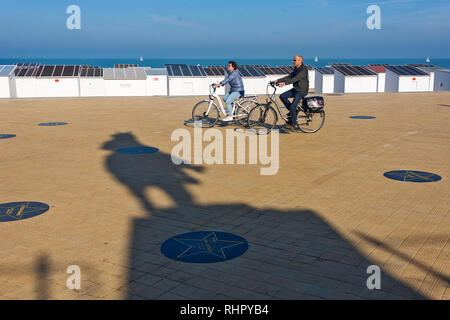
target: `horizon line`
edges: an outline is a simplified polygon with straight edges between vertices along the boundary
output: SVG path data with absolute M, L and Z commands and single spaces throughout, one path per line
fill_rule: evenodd
M 145 62 L 145 59 L 152 60 L 171 60 L 182 59 L 186 60 L 205 59 L 224 59 L 222 60 L 231 59 L 256 60 L 281 59 L 292 59 L 288 57 L 279 57 L 255 58 L 233 57 L 216 57 L 200 58 L 202 57 L 188 58 L 179 57 L 173 58 L 163 58 L 157 57 L 147 58 L 143 58 Z M 135 60 L 139 60 L 139 58 L 131 57 L 116 57 L 112 58 L 100 57 L 66 57 L 62 58 L 58 57 L 0 57 L 0 59 L 74 59 L 72 60 L 81 59 L 90 59 L 107 60 L 120 59 Z M 354 58 L 348 57 L 325 57 L 319 58 L 318 56 L 319 61 L 327 59 L 426 59 L 426 57 L 375 57 L 377 58 L 363 57 Z M 430 57 L 431 60 L 436 59 L 450 59 L 450 57 Z M 315 59 L 315 57 L 304 57 L 304 59 Z

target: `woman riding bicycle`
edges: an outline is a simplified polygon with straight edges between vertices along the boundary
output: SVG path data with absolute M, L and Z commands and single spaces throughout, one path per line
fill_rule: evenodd
M 233 121 L 232 110 L 233 102 L 239 98 L 244 96 L 244 86 L 243 81 L 237 69 L 237 63 L 233 61 L 229 61 L 227 68 L 229 73 L 226 79 L 216 85 L 217 88 L 226 85 L 228 82 L 230 85 L 230 91 L 226 94 L 224 98 L 223 98 L 226 103 L 227 107 L 227 116 L 222 121 Z

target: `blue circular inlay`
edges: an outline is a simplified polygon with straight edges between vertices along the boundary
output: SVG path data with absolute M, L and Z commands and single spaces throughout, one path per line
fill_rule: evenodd
M 16 137 L 16 135 L 12 134 L 0 134 L 0 139 L 7 139 Z
M 69 123 L 65 122 L 51 122 L 49 123 L 40 123 L 39 126 L 59 126 L 66 125 Z
M 49 210 L 49 206 L 46 204 L 38 202 L 14 202 L 12 203 L 0 204 L 0 222 L 7 222 L 28 219 L 43 214 Z
M 151 147 L 128 147 L 130 148 L 125 148 L 117 150 L 118 153 L 127 154 L 146 154 L 155 153 L 159 151 L 159 149 Z
M 351 116 L 348 118 L 355 119 L 376 119 L 376 117 L 372 116 Z
M 217 263 L 233 259 L 242 255 L 248 250 L 248 242 L 243 238 L 233 234 L 214 231 L 199 231 L 178 235 L 171 238 L 163 243 L 161 247 L 162 254 L 171 259 L 188 263 Z
M 433 173 L 432 173 L 417 171 L 403 170 L 400 170 L 396 171 L 392 171 L 385 173 L 384 174 L 385 177 L 391 179 L 399 181 L 408 182 L 415 182 L 419 183 L 434 182 L 439 181 L 443 178 L 438 175 Z

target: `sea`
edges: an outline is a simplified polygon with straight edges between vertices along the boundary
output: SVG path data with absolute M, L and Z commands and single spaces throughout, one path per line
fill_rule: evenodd
M 143 67 L 162 68 L 166 64 L 180 64 L 208 66 L 215 65 L 227 65 L 229 60 L 233 60 L 242 65 L 260 65 L 283 66 L 292 64 L 292 58 L 280 59 L 241 59 L 235 58 L 231 59 L 225 58 L 221 59 L 215 58 L 206 59 L 202 58 L 196 59 L 191 58 L 187 59 L 147 58 L 142 61 L 138 58 L 129 58 L 103 59 L 95 58 L 91 59 L 81 58 L 54 59 L 46 58 L 21 59 L 13 58 L 0 58 L 0 65 L 9 65 L 19 63 L 38 63 L 46 65 L 84 65 L 97 66 L 103 68 L 114 67 L 115 64 L 136 64 Z M 303 63 L 316 67 L 323 67 L 333 63 L 348 63 L 352 65 L 360 65 L 365 66 L 371 64 L 385 64 L 394 65 L 417 64 L 423 64 L 436 66 L 444 68 L 450 69 L 450 59 L 431 59 L 431 63 L 426 63 L 426 58 L 419 58 L 415 59 L 407 58 L 401 59 L 397 58 L 357 59 L 347 59 L 319 58 L 317 63 L 312 59 L 305 59 Z

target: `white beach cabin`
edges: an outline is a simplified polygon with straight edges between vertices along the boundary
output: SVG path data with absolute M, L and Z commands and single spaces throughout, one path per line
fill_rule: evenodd
M 48 65 L 44 66 L 40 66 L 35 75 L 36 97 L 79 97 L 79 82 L 78 78 L 79 66 Z
M 80 71 L 79 77 L 80 91 L 80 97 L 102 97 L 106 95 L 106 81 L 103 77 L 103 68 L 83 67 Z
M 385 92 L 424 92 L 429 91 L 430 85 L 430 76 L 428 73 L 411 66 L 386 66 L 386 83 Z
M 316 75 L 315 68 L 309 65 L 305 65 L 305 66 L 308 70 L 309 88 L 310 91 L 315 89 L 315 77 Z
M 208 83 L 206 72 L 204 71 L 203 67 L 199 66 L 190 66 L 183 64 L 169 64 L 165 65 L 167 70 L 168 76 L 168 96 L 190 96 L 205 95 L 209 94 Z
M 1 65 L 0 68 L 0 98 L 15 98 L 16 96 L 15 73 L 16 66 L 14 65 Z
M 434 91 L 450 91 L 450 70 L 448 69 L 442 69 L 434 72 Z
M 381 93 L 385 92 L 385 86 L 386 74 L 386 70 L 385 65 L 370 65 L 366 67 L 372 70 L 378 74 L 378 87 L 377 92 Z
M 291 73 L 292 71 L 289 67 L 283 66 L 274 67 L 268 66 L 257 66 L 260 72 L 261 71 L 265 76 L 265 81 L 264 88 L 262 89 L 266 90 L 267 84 L 272 81 L 278 80 L 281 78 L 285 77 Z M 277 94 L 281 94 L 289 90 L 293 87 L 292 85 L 288 85 L 281 88 L 277 88 Z M 271 93 L 273 89 L 269 87 L 270 93 Z
M 314 85 L 315 90 L 314 92 L 318 94 L 329 94 L 334 93 L 334 69 L 330 67 L 325 67 L 321 68 L 316 68 L 315 71 L 315 87 Z
M 334 93 L 376 93 L 378 89 L 378 74 L 375 72 L 363 66 L 341 65 L 331 65 L 335 69 L 334 78 Z
M 103 68 L 103 78 L 105 81 L 105 96 L 147 96 L 147 76 L 144 67 L 129 67 L 127 68 Z
M 213 84 L 218 83 L 225 79 L 226 72 L 224 67 L 220 66 L 208 66 L 203 68 L 206 74 L 206 85 L 209 86 Z M 222 96 L 226 94 L 225 93 L 229 91 L 229 87 L 228 83 L 225 87 L 221 87 L 217 89 L 217 93 Z M 209 87 L 206 89 L 209 90 Z
M 411 66 L 415 67 L 418 69 L 428 74 L 429 74 L 430 78 L 429 79 L 429 91 L 431 92 L 435 91 L 435 75 L 436 71 L 438 71 L 442 70 L 442 68 L 434 66 L 414 65 L 408 65 Z
M 36 81 L 36 74 L 42 72 L 43 66 L 37 65 L 22 65 L 17 67 L 15 71 L 15 78 L 16 94 L 17 98 L 31 98 L 38 97 Z
M 147 96 L 168 96 L 168 74 L 166 68 L 144 68 L 147 75 Z
M 246 65 L 237 66 L 242 78 L 245 90 L 245 95 L 261 95 L 265 94 L 266 90 L 266 85 L 267 83 L 265 75 L 255 66 Z

